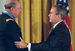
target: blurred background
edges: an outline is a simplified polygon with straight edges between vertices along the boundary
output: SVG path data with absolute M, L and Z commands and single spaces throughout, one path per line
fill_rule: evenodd
M 34 43 L 38 43 L 43 41 L 47 41 L 46 40 L 48 37 L 51 26 L 48 19 L 48 15 L 50 10 L 53 5 L 56 5 L 57 1 L 58 0 L 20 0 L 22 11 L 20 16 L 16 18 L 16 21 L 21 28 L 22 34 L 24 41 L 28 42 L 27 43 L 31 42 Z M 74 7 L 75 3 L 75 0 L 68 0 L 69 8 L 69 12 L 71 27 L 71 31 L 72 45 L 73 51 L 75 51 L 75 37 L 74 39 L 75 35 L 75 19 L 74 21 L 75 17 L 75 5 Z M 4 5 L 6 1 L 7 0 L 0 0 L 0 14 L 4 9 L 5 11 Z

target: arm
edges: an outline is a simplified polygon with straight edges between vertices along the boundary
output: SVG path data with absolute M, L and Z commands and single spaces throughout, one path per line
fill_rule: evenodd
M 65 30 L 60 29 L 56 30 L 52 32 L 51 32 L 50 36 L 49 36 L 47 41 L 39 44 L 33 44 L 35 43 L 31 44 L 31 50 L 34 51 L 38 50 L 39 51 L 46 51 L 46 50 L 50 51 L 48 50 L 53 51 L 62 51 L 66 50 L 67 51 L 67 50 L 70 46 L 70 35 L 68 31 L 66 33 L 66 30 Z
M 64 31 L 63 31 L 59 29 L 60 30 L 56 30 L 49 35 L 51 36 L 49 36 L 47 41 L 46 42 L 38 43 L 31 43 L 31 50 L 34 51 L 62 51 L 66 50 L 68 47 L 69 49 L 70 42 L 69 31 L 67 34 L 64 29 Z M 17 44 L 21 46 L 21 48 L 23 47 L 19 44 Z M 66 47 L 66 49 L 64 48 Z M 27 46 L 27 45 L 26 44 L 26 46 Z
M 7 29 L 6 33 L 7 31 L 7 36 L 8 36 L 14 41 L 18 41 L 19 40 L 20 42 L 20 37 L 22 37 L 21 32 L 19 26 L 15 23 L 17 22 L 11 20 L 6 23 L 7 25 Z

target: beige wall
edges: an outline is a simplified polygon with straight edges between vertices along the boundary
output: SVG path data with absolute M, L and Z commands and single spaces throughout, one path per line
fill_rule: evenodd
M 4 3 L 5 5 L 6 0 L 0 0 L 0 14 L 4 9 L 5 11 L 4 7 Z

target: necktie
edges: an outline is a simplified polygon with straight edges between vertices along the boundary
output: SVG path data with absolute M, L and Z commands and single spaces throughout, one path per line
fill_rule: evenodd
M 53 29 L 55 28 L 51 27 L 49 34 L 53 31 Z

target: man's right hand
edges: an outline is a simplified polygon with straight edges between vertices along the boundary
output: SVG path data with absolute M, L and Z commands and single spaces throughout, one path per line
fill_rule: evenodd
M 25 42 L 24 41 L 20 36 L 20 40 L 22 41 L 15 41 L 15 44 L 17 48 L 27 48 L 27 43 Z

